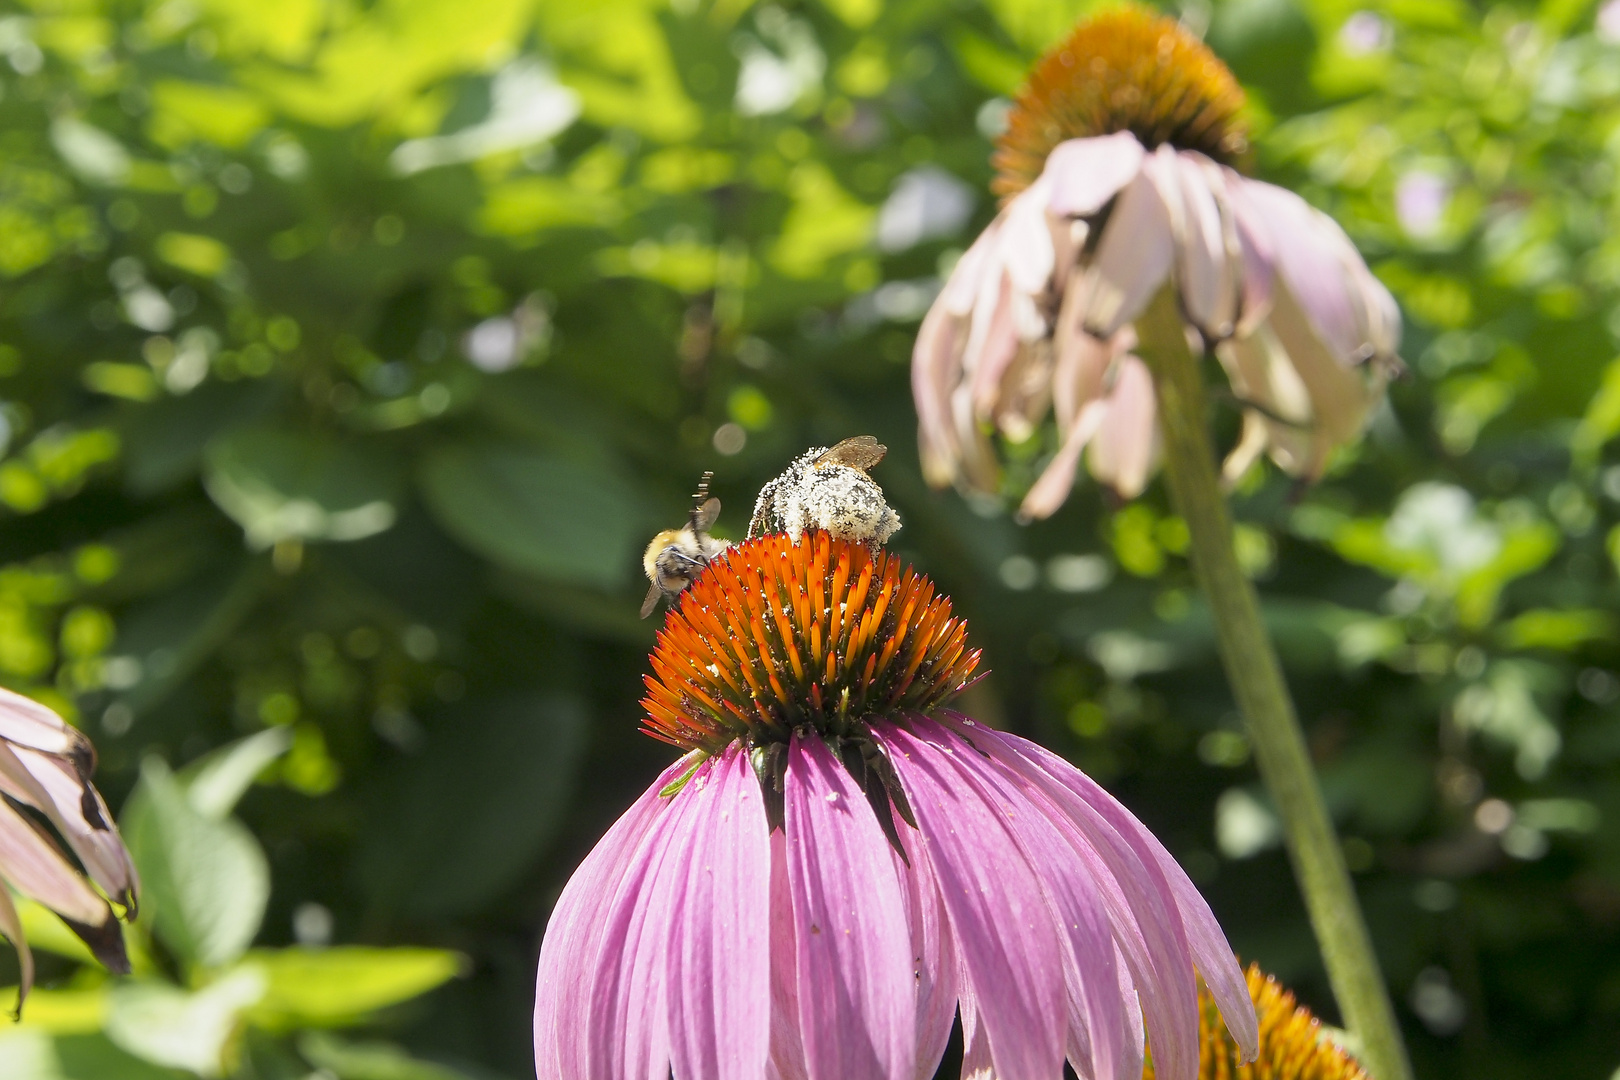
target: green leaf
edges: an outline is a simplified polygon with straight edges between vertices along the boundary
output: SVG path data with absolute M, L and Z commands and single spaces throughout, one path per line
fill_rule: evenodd
M 308 433 L 264 428 L 234 430 L 211 441 L 205 452 L 204 485 L 215 504 L 242 527 L 251 546 L 261 549 L 284 539 L 351 541 L 380 533 L 393 525 L 401 486 L 399 473 L 386 459 L 368 449 Z
M 264 769 L 287 751 L 292 746 L 292 730 L 286 727 L 274 727 L 227 745 L 189 765 L 180 776 L 189 803 L 200 814 L 217 821 L 227 817 L 241 798 Z
M 189 1070 L 205 1077 L 218 1077 L 226 1071 L 228 1046 L 241 1024 L 241 1012 L 262 998 L 267 983 L 264 974 L 251 968 L 240 968 L 193 994 L 163 982 L 138 981 L 121 984 L 113 989 L 105 1032 L 118 1046 L 154 1064 Z
M 251 951 L 245 961 L 266 974 L 268 990 L 250 1014 L 254 1024 L 275 1030 L 348 1025 L 375 1011 L 417 997 L 456 976 L 465 962 L 456 954 L 442 949 L 341 947 L 322 949 L 295 948 Z
M 26 1029 L 14 1029 L 0 1033 L 0 1074 L 11 1080 L 65 1080 L 52 1040 L 43 1032 Z
M 614 474 L 553 455 L 510 446 L 481 444 L 447 444 L 430 453 L 423 463 L 419 478 L 426 502 L 444 528 L 473 551 L 505 567 L 525 573 L 607 588 L 621 586 L 632 569 L 646 528 L 636 492 Z
M 156 930 L 166 945 L 187 962 L 209 969 L 225 966 L 241 955 L 258 931 L 269 896 L 269 869 L 264 853 L 250 832 L 238 820 L 210 818 L 191 804 L 184 789 L 161 759 L 153 756 L 142 761 L 140 781 L 125 812 L 122 828 L 143 880 L 143 899 L 153 912 Z
M 298 1041 L 299 1051 L 314 1065 L 335 1075 L 342 1080 L 466 1080 L 464 1074 L 440 1065 L 413 1059 L 397 1046 L 380 1042 L 361 1043 L 342 1041 L 329 1035 L 310 1032 Z
M 358 861 L 362 878 L 379 904 L 414 915 L 468 912 L 517 881 L 547 845 L 568 805 L 583 747 L 588 715 L 582 702 L 568 694 L 527 694 L 461 705 L 433 724 L 426 744 L 417 754 L 397 759 L 367 803 L 369 829 Z

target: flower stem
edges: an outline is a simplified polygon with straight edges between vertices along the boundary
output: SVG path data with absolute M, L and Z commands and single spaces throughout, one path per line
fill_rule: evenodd
M 1371 940 L 1313 769 L 1277 655 L 1264 628 L 1256 594 L 1236 559 L 1230 518 L 1219 483 L 1206 417 L 1206 402 L 1199 362 L 1190 350 L 1174 287 L 1167 284 L 1136 324 L 1140 343 L 1137 351 L 1153 372 L 1164 445 L 1165 470 L 1172 498 L 1188 529 L 1193 567 L 1212 609 L 1220 655 L 1255 746 L 1259 771 L 1282 818 L 1287 844 L 1335 996 L 1348 1029 L 1360 1040 L 1362 1063 L 1376 1080 L 1411 1080 L 1412 1073 Z

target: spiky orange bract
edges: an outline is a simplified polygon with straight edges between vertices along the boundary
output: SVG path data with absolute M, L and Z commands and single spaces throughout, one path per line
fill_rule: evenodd
M 754 743 L 786 741 L 792 730 L 810 728 L 827 735 L 850 735 L 868 717 L 930 710 L 952 698 L 970 679 L 981 653 L 967 647 L 965 626 L 930 581 L 889 554 L 813 532 L 798 539 L 776 533 L 732 547 L 685 589 L 667 617 L 651 659 L 653 674 L 646 677 L 644 731 L 677 746 L 716 753 L 738 738 Z
M 1202 983 L 1199 988 L 1200 1016 L 1200 1059 L 1199 1080 L 1370 1080 L 1358 1063 L 1322 1033 L 1320 1022 L 1303 1006 L 1298 1006 L 1292 993 L 1253 963 L 1246 972 L 1250 993 L 1255 1005 L 1259 1023 L 1259 1055 L 1253 1063 L 1240 1065 L 1241 1054 L 1229 1035 L 1214 1002 Z M 1144 1080 L 1153 1080 L 1154 1071 L 1150 1061 L 1144 1071 Z
M 991 190 L 1007 199 L 1029 186 L 1039 175 L 1051 150 L 1064 140 L 1130 131 L 1150 150 L 1165 142 L 1233 165 L 1247 151 L 1247 129 L 1239 115 L 1246 96 L 1228 68 L 1207 47 L 1174 20 L 1132 5 L 1085 18 L 1066 40 L 1038 60 L 1016 100 L 991 162 L 997 173 Z

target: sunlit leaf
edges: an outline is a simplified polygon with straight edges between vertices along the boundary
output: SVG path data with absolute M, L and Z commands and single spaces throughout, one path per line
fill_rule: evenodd
M 412 1058 L 396 1045 L 378 1042 L 348 1042 L 328 1035 L 311 1033 L 300 1039 L 298 1045 L 301 1052 L 311 1063 L 343 1080 L 468 1080 L 463 1074 L 444 1066 Z
M 267 980 L 265 996 L 251 1009 L 252 1022 L 278 1031 L 305 1027 L 347 1026 L 374 1011 L 415 998 L 456 976 L 465 962 L 455 954 L 437 949 L 336 947 L 320 949 L 292 948 L 249 952 L 244 962 L 263 972 Z
M 124 814 L 123 830 L 142 878 L 143 904 L 152 911 L 157 931 L 165 944 L 189 962 L 208 968 L 220 967 L 238 958 L 256 936 L 269 896 L 269 867 L 259 844 L 241 823 L 231 818 L 217 819 L 204 815 L 190 803 L 182 786 L 160 758 L 148 757 L 141 765 L 141 782 Z
M 121 984 L 112 990 L 106 1028 L 108 1037 L 123 1049 L 154 1064 L 189 1070 L 206 1078 L 218 1077 L 228 1072 L 227 1050 L 240 1024 L 241 1012 L 262 998 L 266 985 L 264 976 L 249 966 L 236 970 L 193 993 L 159 981 L 138 981 Z

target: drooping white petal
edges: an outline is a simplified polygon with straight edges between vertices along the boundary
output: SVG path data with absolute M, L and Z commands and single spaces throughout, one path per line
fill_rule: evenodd
M 1086 217 L 1098 212 L 1140 171 L 1146 152 L 1135 136 L 1129 132 L 1117 132 L 1109 135 L 1068 140 L 1055 147 L 1047 158 L 1042 175 L 1051 184 L 1047 206 L 1053 214 L 1074 217 Z
M 1088 292 L 1081 323 L 1089 333 L 1106 338 L 1137 317 L 1170 273 L 1174 252 L 1170 212 L 1145 167 L 1123 190 L 1114 206 L 1087 274 Z

